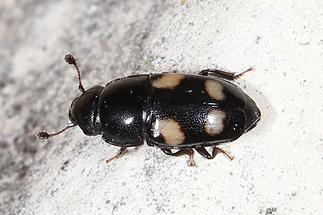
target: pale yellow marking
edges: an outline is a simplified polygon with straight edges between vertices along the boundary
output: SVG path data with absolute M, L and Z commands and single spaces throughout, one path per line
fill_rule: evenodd
M 213 136 L 222 132 L 224 128 L 224 121 L 226 117 L 226 113 L 220 110 L 211 110 L 208 114 L 205 119 L 205 124 L 204 128 L 207 133 Z
M 179 123 L 172 119 L 165 119 L 163 120 L 156 120 L 153 125 L 153 136 L 156 137 L 160 136 L 161 135 L 164 139 L 166 144 L 177 145 L 183 143 L 185 138 L 184 134 Z
M 159 78 L 153 81 L 152 84 L 153 87 L 157 88 L 172 89 L 179 85 L 182 80 L 184 79 L 184 75 L 182 74 L 171 73 L 168 73 L 164 74 Z
M 206 80 L 205 83 L 205 88 L 209 96 L 214 99 L 219 101 L 224 100 L 226 96 L 225 95 L 223 91 L 223 86 L 220 82 L 213 80 Z
M 180 0 L 180 1 L 182 5 L 186 3 L 187 3 L 188 0 Z

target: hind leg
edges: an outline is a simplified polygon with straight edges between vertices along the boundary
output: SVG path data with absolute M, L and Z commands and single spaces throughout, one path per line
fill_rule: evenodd
M 212 75 L 217 77 L 222 78 L 233 81 L 234 80 L 238 79 L 246 73 L 255 69 L 252 67 L 242 72 L 237 74 L 224 71 L 215 69 L 211 70 L 212 69 L 201 70 L 203 71 L 199 72 L 199 75 L 207 76 Z

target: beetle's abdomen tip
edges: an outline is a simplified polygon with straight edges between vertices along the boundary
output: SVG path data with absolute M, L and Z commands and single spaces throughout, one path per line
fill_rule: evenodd
M 261 112 L 259 108 L 257 106 L 254 101 L 250 100 L 250 102 L 249 102 L 246 114 L 246 124 L 245 128 L 246 132 L 250 130 L 255 127 L 260 120 L 261 118 Z

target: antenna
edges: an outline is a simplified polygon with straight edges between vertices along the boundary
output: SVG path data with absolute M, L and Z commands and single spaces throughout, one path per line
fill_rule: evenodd
M 41 131 L 36 134 L 36 137 L 39 139 L 47 139 L 54 136 L 58 135 L 62 133 L 66 130 L 75 126 L 77 125 L 73 123 L 71 123 L 68 125 L 63 129 L 59 131 L 51 133 L 49 133 L 45 131 Z
M 80 72 L 78 66 L 76 62 L 76 60 L 74 56 L 70 54 L 66 54 L 64 58 L 67 63 L 73 65 L 74 65 L 74 66 L 76 69 L 78 75 L 79 85 L 79 89 L 83 94 L 85 91 L 85 90 L 83 86 L 81 81 L 81 77 Z

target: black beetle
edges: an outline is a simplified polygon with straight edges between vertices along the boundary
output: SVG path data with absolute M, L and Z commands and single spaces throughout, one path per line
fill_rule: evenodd
M 228 80 L 233 81 L 252 69 L 251 68 L 237 75 L 219 70 L 203 70 L 197 75 L 179 74 L 175 72 L 152 74 L 135 75 L 113 80 L 105 86 L 95 86 L 87 90 L 83 87 L 78 66 L 74 57 L 70 54 L 65 56 L 65 62 L 75 66 L 78 74 L 79 88 L 82 94 L 73 100 L 69 110 L 70 124 L 62 130 L 51 134 L 43 131 L 36 134 L 39 139 L 46 139 L 61 133 L 67 129 L 78 125 L 86 135 L 102 135 L 103 140 L 110 144 L 121 147 L 119 153 L 106 161 L 108 162 L 123 155 L 128 147 L 135 147 L 146 143 L 150 146 L 157 146 L 165 153 L 172 156 L 189 155 L 188 165 L 195 165 L 193 158 L 194 150 L 207 159 L 212 159 L 219 153 L 223 153 L 232 160 L 234 158 L 216 146 L 222 143 L 234 141 L 243 134 L 254 128 L 260 119 L 261 113 L 254 101 L 239 88 Z M 208 152 L 205 147 L 213 146 L 212 153 Z

